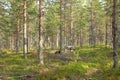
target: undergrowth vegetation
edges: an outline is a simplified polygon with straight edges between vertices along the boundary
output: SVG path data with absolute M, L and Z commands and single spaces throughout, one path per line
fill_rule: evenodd
M 104 46 L 97 46 L 96 48 L 86 47 L 81 48 L 77 47 L 74 52 L 68 53 L 64 53 L 62 57 L 58 54 L 54 54 L 54 51 L 52 50 L 46 51 L 48 50 L 44 50 L 45 61 L 45 65 L 44 66 L 38 65 L 38 59 L 37 55 L 38 55 L 36 51 L 30 52 L 29 51 L 28 58 L 29 59 L 25 59 L 24 60 L 23 55 L 21 52 L 17 54 L 12 51 L 7 50 L 3 50 L 0 54 L 0 79 L 5 80 L 90 80 L 88 79 L 95 80 L 120 80 L 120 68 L 116 69 L 113 69 L 112 67 L 113 63 L 112 58 L 112 52 L 113 52 L 111 48 L 104 48 Z M 72 55 L 70 57 L 70 54 L 74 54 Z

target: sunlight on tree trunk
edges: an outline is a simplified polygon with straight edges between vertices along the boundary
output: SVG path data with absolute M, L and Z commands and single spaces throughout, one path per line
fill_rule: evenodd
M 23 47 L 24 57 L 26 60 L 27 56 L 27 30 L 26 17 L 27 17 L 26 12 L 26 0 L 23 0 L 23 5 L 24 3 L 23 8 L 23 21 L 24 25 L 22 26 L 24 26 L 23 31 Z
M 42 30 L 43 32 L 42 27 L 42 0 L 39 0 L 39 64 L 44 65 L 43 56 L 43 39 L 42 34 L 43 36 L 42 32 L 43 34 Z

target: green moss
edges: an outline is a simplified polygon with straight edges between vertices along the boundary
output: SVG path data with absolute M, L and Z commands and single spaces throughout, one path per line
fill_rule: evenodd
M 74 53 L 71 53 L 75 55 L 71 56 L 68 54 L 64 54 L 64 56 L 69 56 L 70 58 L 70 59 L 69 63 L 63 60 L 57 59 L 55 59 L 55 55 L 52 53 L 55 51 L 48 49 L 47 51 L 47 49 L 44 51 L 49 52 L 49 57 L 48 55 L 45 59 L 45 66 L 42 66 L 38 65 L 38 59 L 35 57 L 30 57 L 31 54 L 33 54 L 33 52 L 30 52 L 30 54 L 28 54 L 28 59 L 24 59 L 23 56 L 22 52 L 21 52 L 18 54 L 9 50 L 4 50 L 2 56 L 0 56 L 0 75 L 2 76 L 11 77 L 12 79 L 13 80 L 19 80 L 18 77 L 18 76 L 25 75 L 31 73 L 36 73 L 34 79 L 35 80 L 65 80 L 69 79 L 74 80 L 85 79 L 91 77 L 89 78 L 94 78 L 98 80 L 119 80 L 120 78 L 120 69 L 112 69 L 113 62 L 112 59 L 112 52 L 113 52 L 111 48 L 106 48 L 102 45 L 99 45 L 94 48 L 90 47 L 85 47 L 81 48 L 77 47 L 76 48 Z M 89 71 L 94 70 L 94 69 L 98 70 L 97 72 L 93 73 L 92 72 L 89 76 L 85 74 Z M 49 69 L 46 71 L 44 71 L 44 69 Z M 27 79 L 25 77 L 25 79 L 23 78 L 25 80 Z M 43 70 L 43 72 L 40 71 Z

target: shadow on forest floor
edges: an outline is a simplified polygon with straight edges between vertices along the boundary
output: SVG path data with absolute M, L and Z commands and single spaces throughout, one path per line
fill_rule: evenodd
M 37 58 L 38 53 L 34 51 L 33 52 L 29 52 L 28 57 L 28 59 L 24 59 L 22 53 L 17 54 L 12 52 L 6 53 L 1 54 L 0 59 L 0 79 L 3 80 L 120 80 L 120 69 L 112 69 L 112 50 L 110 49 L 106 49 L 102 47 L 92 48 L 86 47 L 88 48 L 76 48 L 76 51 L 75 49 L 74 53 L 65 53 L 61 55 L 57 54 L 54 54 L 55 51 L 49 50 L 47 53 L 47 50 L 45 50 L 44 55 L 44 60 L 45 64 L 44 66 L 40 65 L 38 65 L 38 56 Z

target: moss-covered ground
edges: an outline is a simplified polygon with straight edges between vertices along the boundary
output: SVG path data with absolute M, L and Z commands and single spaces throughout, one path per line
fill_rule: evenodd
M 23 55 L 21 52 L 17 54 L 14 52 L 6 50 L 3 50 L 0 54 L 0 79 L 3 80 L 120 80 L 120 68 L 116 69 L 111 68 L 113 64 L 113 60 L 112 56 L 113 52 L 111 48 L 104 48 L 104 46 L 97 46 L 96 48 L 86 47 L 81 48 L 77 47 L 76 47 L 75 51 L 70 53 L 71 52 L 64 53 L 62 56 L 58 54 L 54 54 L 55 51 L 53 50 L 48 49 L 44 50 L 44 61 L 45 65 L 39 65 L 38 56 L 37 58 L 38 53 L 35 51 L 29 52 L 28 57 L 27 59 L 24 59 Z

